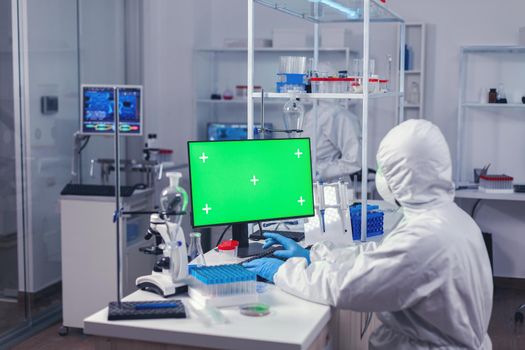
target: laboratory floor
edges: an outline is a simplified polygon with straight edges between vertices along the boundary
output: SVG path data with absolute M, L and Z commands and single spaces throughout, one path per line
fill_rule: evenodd
M 25 322 L 27 313 L 30 313 L 33 317 L 37 317 L 53 308 L 57 307 L 60 305 L 62 298 L 61 290 L 58 288 L 50 292 L 46 295 L 34 300 L 30 302 L 30 309 L 26 309 L 26 300 L 21 301 L 15 298 L 2 298 L 0 301 L 0 334 L 8 331 L 21 325 Z
M 489 329 L 489 333 L 492 340 L 494 349 L 515 350 L 525 349 L 525 324 L 515 328 L 514 323 L 514 311 L 520 304 L 525 303 L 525 289 L 519 288 L 497 286 L 495 289 L 493 310 L 492 317 Z M 79 330 L 72 330 L 69 335 L 65 337 L 61 337 L 56 334 L 61 324 L 57 323 L 14 347 L 13 350 L 60 350 L 64 349 L 89 350 L 95 349 L 95 342 L 93 338 L 84 334 Z

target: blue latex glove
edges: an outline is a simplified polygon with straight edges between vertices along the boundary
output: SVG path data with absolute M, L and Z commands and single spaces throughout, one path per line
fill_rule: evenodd
M 308 264 L 310 264 L 310 252 L 306 249 L 302 247 L 296 242 L 293 239 L 287 238 L 279 234 L 269 233 L 262 234 L 267 238 L 262 249 L 266 249 L 273 245 L 278 244 L 282 245 L 284 249 L 283 250 L 279 250 L 273 253 L 274 256 L 286 259 L 293 257 L 302 257 L 307 259 Z
M 259 259 L 253 260 L 242 265 L 247 269 L 255 273 L 261 277 L 271 282 L 274 282 L 274 276 L 277 271 L 282 264 L 284 264 L 284 261 L 274 258 L 263 258 Z

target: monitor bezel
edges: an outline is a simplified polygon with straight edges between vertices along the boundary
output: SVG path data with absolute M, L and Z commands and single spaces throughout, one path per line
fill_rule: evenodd
M 98 136 L 114 136 L 115 132 L 114 131 L 101 133 L 93 132 L 86 132 L 83 130 L 84 114 L 84 88 L 108 88 L 113 89 L 114 101 L 120 89 L 140 89 L 140 96 L 141 101 L 140 106 L 140 133 L 127 133 L 119 132 L 119 136 L 143 136 L 144 118 L 143 110 L 144 106 L 143 99 L 143 85 L 116 85 L 94 84 L 81 84 L 80 89 L 80 121 L 79 130 L 81 135 Z M 115 117 L 116 120 L 116 114 Z
M 245 223 L 249 223 L 271 221 L 306 218 L 315 216 L 315 205 L 312 201 L 312 214 L 310 215 L 264 218 L 266 219 L 257 221 L 251 220 L 239 221 L 205 225 L 195 225 L 194 218 L 194 211 L 193 194 L 191 170 L 190 149 L 190 144 L 195 143 L 200 143 L 241 142 L 263 142 L 300 140 L 298 139 L 307 140 L 310 148 L 309 156 L 310 172 L 312 176 L 312 199 L 314 198 L 313 185 L 313 173 L 312 162 L 311 139 L 308 137 L 302 137 L 293 139 L 287 138 L 259 139 L 233 140 L 200 141 L 187 141 L 187 152 L 189 175 L 191 211 L 190 212 L 190 221 L 193 228 L 200 228 L 221 226 Z

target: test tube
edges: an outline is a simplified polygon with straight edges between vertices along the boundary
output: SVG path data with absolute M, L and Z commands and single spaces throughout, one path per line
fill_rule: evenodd
M 347 196 L 347 188 L 346 183 L 342 182 L 344 181 L 339 180 L 338 182 L 338 186 L 339 208 L 342 225 L 344 230 L 343 233 L 344 235 L 347 231 L 346 215 L 347 201 L 348 203 Z
M 325 230 L 325 217 L 324 219 L 325 211 L 325 206 L 324 189 L 323 182 L 321 181 L 317 183 L 318 195 L 318 201 L 321 223 L 322 231 L 324 234 Z

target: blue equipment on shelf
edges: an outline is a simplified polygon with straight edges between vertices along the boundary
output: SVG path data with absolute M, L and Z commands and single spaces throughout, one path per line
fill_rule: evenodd
M 380 210 L 378 205 L 367 205 L 367 237 L 372 237 L 382 235 L 384 232 L 383 223 L 384 225 L 384 213 Z M 352 234 L 353 240 L 361 240 L 361 205 L 357 205 L 350 207 L 350 214 L 352 229 Z
M 279 93 L 285 93 L 291 90 L 304 92 L 306 88 L 305 77 L 307 76 L 304 74 L 299 74 L 279 73 L 279 82 L 276 83 L 276 91 Z

